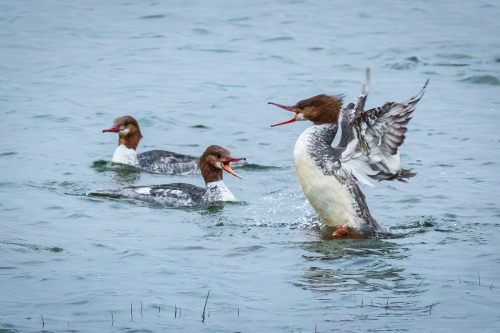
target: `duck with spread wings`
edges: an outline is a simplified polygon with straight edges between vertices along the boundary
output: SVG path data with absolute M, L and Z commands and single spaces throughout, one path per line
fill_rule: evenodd
M 297 140 L 294 151 L 294 158 L 297 175 L 305 195 L 318 214 L 320 219 L 325 226 L 325 238 L 360 238 L 374 235 L 382 229 L 370 212 L 358 182 L 372 186 L 371 180 L 398 180 L 404 182 L 417 174 L 401 167 L 400 158 L 398 149 L 404 141 L 407 127 L 416 105 L 424 94 L 428 81 L 417 95 L 403 102 L 388 102 L 380 107 L 364 110 L 369 84 L 369 72 L 367 69 L 367 82 L 357 100 L 343 108 L 343 96 L 318 95 L 298 102 L 293 106 L 285 106 L 271 102 L 269 103 L 295 113 L 292 119 L 272 126 L 282 125 L 299 120 L 310 120 L 314 125 L 306 129 Z M 339 114 L 343 116 L 340 122 L 341 132 L 340 142 L 336 147 L 332 147 L 332 143 L 339 129 Z

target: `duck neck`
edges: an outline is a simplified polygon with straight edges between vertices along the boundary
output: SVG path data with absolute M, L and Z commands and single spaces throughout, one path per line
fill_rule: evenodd
M 130 149 L 136 150 L 137 147 L 141 138 L 141 136 L 135 135 L 124 135 L 120 134 L 119 137 L 118 146 L 122 145 Z
M 299 169 L 303 168 L 307 169 L 310 167 L 310 163 L 315 163 L 313 164 L 324 172 L 322 173 L 329 173 L 331 163 L 334 163 L 335 157 L 334 150 L 331 146 L 337 132 L 338 126 L 335 124 L 324 124 L 320 125 L 314 125 L 305 130 L 297 140 L 294 151 L 294 158 L 297 171 L 299 174 Z
M 213 182 L 222 181 L 223 177 L 223 171 L 214 167 L 211 166 L 201 167 L 201 172 L 206 184 L 212 183 Z
M 311 151 L 311 152 L 315 151 L 319 152 L 332 149 L 331 145 L 336 135 L 338 128 L 338 124 L 328 123 L 326 124 L 314 125 L 305 130 L 299 138 L 297 142 L 307 146 L 307 149 Z

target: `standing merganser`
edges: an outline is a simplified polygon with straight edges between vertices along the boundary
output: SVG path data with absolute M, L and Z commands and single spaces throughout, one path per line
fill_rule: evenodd
M 387 102 L 383 106 L 364 111 L 364 106 L 368 93 L 369 73 L 367 69 L 367 82 L 355 104 L 351 103 L 346 107 L 342 109 L 343 99 L 343 95 L 331 96 L 319 95 L 300 101 L 294 106 L 284 106 L 273 102 L 268 103 L 296 113 L 291 120 L 271 126 L 272 127 L 289 123 L 299 120 L 311 120 L 314 125 L 305 130 L 297 140 L 294 151 L 294 158 L 297 175 L 304 193 L 326 227 L 325 238 L 359 238 L 372 235 L 383 230 L 371 215 L 362 192 L 358 185 L 358 181 L 373 186 L 368 177 L 379 180 L 396 180 L 403 181 L 417 174 L 401 168 L 398 148 L 404 141 L 408 123 L 417 103 L 423 96 L 428 80 L 419 94 L 402 103 Z M 338 119 L 342 108 L 341 133 L 340 143 L 334 149 L 331 145 L 339 128 Z
M 183 183 L 177 183 L 147 186 L 133 186 L 112 192 L 91 192 L 90 195 L 120 197 L 127 197 L 133 199 L 150 202 L 172 207 L 189 206 L 199 205 L 217 201 L 235 201 L 237 200 L 222 180 L 223 176 L 223 170 L 241 179 L 230 167 L 230 163 L 237 161 L 244 160 L 244 158 L 232 158 L 228 150 L 217 145 L 213 145 L 208 147 L 199 160 L 199 166 L 202 175 L 205 181 L 206 187 L 204 188 L 189 184 Z
M 136 153 L 136 149 L 142 137 L 138 122 L 132 116 L 122 116 L 114 120 L 112 128 L 103 130 L 103 132 L 111 132 L 119 134 L 118 148 L 114 152 L 111 162 L 126 164 L 146 170 L 155 173 L 170 174 L 184 174 L 193 173 L 198 170 L 198 158 L 192 156 L 179 154 L 168 151 L 160 150 L 153 150 L 138 154 Z

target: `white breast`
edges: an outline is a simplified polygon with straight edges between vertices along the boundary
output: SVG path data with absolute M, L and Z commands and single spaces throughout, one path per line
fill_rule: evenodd
M 204 200 L 209 202 L 218 201 L 235 201 L 237 200 L 222 180 L 211 182 L 206 184 L 207 191 L 204 195 Z
M 118 163 L 126 164 L 138 167 L 139 165 L 136 152 L 134 149 L 128 148 L 124 145 L 119 145 L 115 151 L 112 158 L 111 162 Z
M 325 175 L 321 169 L 316 165 L 308 150 L 312 148 L 310 142 L 311 135 L 314 135 L 314 131 L 307 129 L 299 138 L 296 143 L 294 151 L 294 157 L 297 175 L 305 195 L 318 214 L 324 224 L 330 226 L 350 226 L 354 228 L 360 227 L 362 223 L 361 219 L 357 215 L 354 206 L 356 203 L 349 191 L 347 185 L 340 183 L 335 176 Z

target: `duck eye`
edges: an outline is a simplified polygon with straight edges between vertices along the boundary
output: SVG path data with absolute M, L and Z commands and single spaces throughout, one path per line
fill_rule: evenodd
M 219 153 L 215 153 L 215 155 L 217 158 L 221 158 L 221 154 Z
M 304 101 L 300 101 L 302 102 L 297 103 L 296 108 L 300 110 L 304 109 L 306 107 L 306 103 Z
M 124 124 L 124 126 L 128 126 L 129 125 L 129 121 L 125 121 Z

